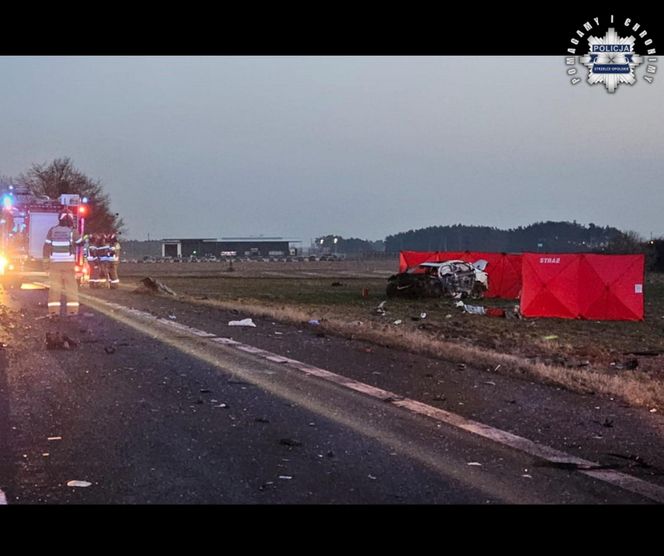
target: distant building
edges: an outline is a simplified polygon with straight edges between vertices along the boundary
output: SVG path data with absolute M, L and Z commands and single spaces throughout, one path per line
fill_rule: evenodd
M 298 254 L 298 248 L 293 245 L 298 244 L 302 241 L 278 237 L 230 237 L 226 238 L 171 239 L 162 239 L 162 257 L 203 257 L 207 256 L 224 257 L 281 257 Z

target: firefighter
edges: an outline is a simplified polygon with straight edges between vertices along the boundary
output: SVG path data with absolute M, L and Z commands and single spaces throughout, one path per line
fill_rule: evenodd
M 63 292 L 65 297 L 66 315 L 77 315 L 79 311 L 78 288 L 75 271 L 76 257 L 76 247 L 82 244 L 83 240 L 74 227 L 74 220 L 71 214 L 63 211 L 59 216 L 59 224 L 49 229 L 44 243 L 43 254 L 45 260 L 49 265 L 50 287 L 48 297 L 48 317 L 61 315 L 61 299 Z
M 98 288 L 100 284 L 100 279 L 101 273 L 98 249 L 100 245 L 100 239 L 99 234 L 92 234 L 89 238 L 89 242 L 87 260 L 89 264 L 90 273 L 89 282 L 91 288 Z
M 121 247 L 116 233 L 110 234 L 108 244 L 110 248 L 109 251 L 109 261 L 108 265 L 109 275 L 109 284 L 111 289 L 115 289 L 119 288 L 119 284 L 120 282 L 118 274 L 118 269 L 120 258 L 120 253 Z
M 111 253 L 110 234 L 100 234 L 100 240 L 98 244 L 97 253 L 100 270 L 98 284 L 99 282 L 99 287 L 106 287 L 110 282 L 110 266 L 112 258 Z

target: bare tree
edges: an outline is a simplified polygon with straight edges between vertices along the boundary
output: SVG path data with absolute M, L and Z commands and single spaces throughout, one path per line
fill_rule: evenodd
M 605 252 L 612 254 L 635 254 L 644 253 L 646 250 L 646 244 L 644 238 L 634 231 L 629 231 L 621 232 L 612 239 L 606 249 Z
M 50 164 L 33 164 L 28 171 L 18 176 L 16 182 L 25 186 L 36 195 L 45 195 L 54 199 L 65 193 L 74 193 L 89 199 L 90 213 L 86 221 L 86 231 L 93 232 L 122 232 L 124 228 L 124 223 L 117 213 L 111 212 L 109 195 L 104 192 L 100 181 L 90 178 L 77 169 L 69 157 L 55 159 Z

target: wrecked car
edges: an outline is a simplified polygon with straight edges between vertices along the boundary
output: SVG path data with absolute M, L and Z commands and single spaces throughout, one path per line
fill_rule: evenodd
M 433 297 L 448 296 L 458 298 L 472 297 L 481 299 L 488 288 L 488 275 L 485 270 L 488 263 L 482 259 L 472 263 L 460 260 L 451 260 L 439 262 L 426 262 L 408 269 L 404 272 L 395 274 L 389 277 L 386 292 L 388 297 L 402 296 L 407 297 Z

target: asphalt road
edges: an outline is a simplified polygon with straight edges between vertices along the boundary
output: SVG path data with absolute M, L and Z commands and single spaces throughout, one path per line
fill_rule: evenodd
M 472 367 L 460 370 L 453 364 L 324 334 L 305 325 L 298 327 L 255 318 L 256 328 L 229 328 L 228 321 L 249 316 L 121 291 L 82 291 L 87 298 L 79 317 L 57 322 L 46 321 L 45 290 L 13 290 L 3 293 L 3 302 L 9 309 L 0 322 L 6 345 L 0 352 L 0 489 L 8 504 L 452 504 L 660 503 L 664 462 L 662 417 L 608 400 L 579 395 Z M 635 477 L 646 493 L 580 472 L 578 465 L 555 464 L 524 451 L 469 432 L 452 423 L 421 414 L 340 383 L 311 376 L 287 365 L 218 341 L 225 337 L 321 368 L 365 385 L 381 388 L 461 418 L 470 419 L 600 465 L 599 469 Z M 74 349 L 46 350 L 44 337 L 48 331 L 65 333 L 79 344 Z M 177 324 L 209 332 L 209 338 L 193 335 Z M 67 486 L 79 480 L 90 486 Z

